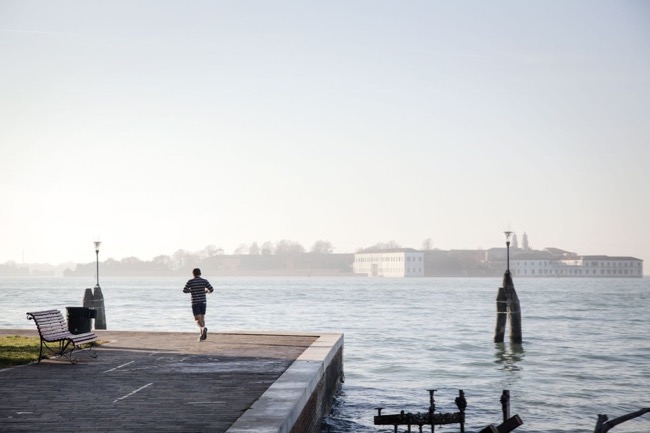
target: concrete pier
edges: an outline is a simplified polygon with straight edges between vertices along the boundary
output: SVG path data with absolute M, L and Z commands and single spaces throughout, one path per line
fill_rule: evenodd
M 0 401 L 0 432 L 56 431 L 185 432 L 224 432 L 235 433 L 254 432 L 303 433 L 320 431 L 321 418 L 329 413 L 332 401 L 343 375 L 343 334 L 244 332 L 209 333 L 206 341 L 197 342 L 197 333 L 95 331 L 104 343 L 97 350 L 99 356 L 94 360 L 82 352 L 77 355 L 78 363 L 73 365 L 63 360 L 45 360 L 40 363 L 0 370 L 3 397 Z M 0 329 L 0 335 L 37 335 L 36 331 Z

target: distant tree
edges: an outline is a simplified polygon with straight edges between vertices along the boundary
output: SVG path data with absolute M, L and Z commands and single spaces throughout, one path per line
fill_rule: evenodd
M 120 260 L 118 266 L 116 270 L 116 274 L 120 274 L 124 275 L 132 273 L 142 269 L 144 262 L 138 258 L 133 256 L 129 256 L 131 257 L 126 257 Z
M 248 249 L 248 254 L 251 255 L 259 255 L 261 251 L 260 252 L 260 248 L 257 242 L 253 242 Z
M 321 240 L 319 240 L 315 242 L 310 251 L 312 253 L 326 254 L 330 254 L 332 253 L 334 248 L 330 242 Z
M 397 249 L 402 248 L 401 245 L 396 242 L 392 240 L 387 243 L 388 249 Z
M 200 261 L 200 257 L 196 254 L 181 249 L 172 254 L 172 267 L 174 271 L 185 270 L 194 266 Z
M 112 258 L 109 258 L 102 262 L 102 267 L 107 274 L 113 274 L 119 273 L 123 263 Z M 96 270 L 92 268 L 92 264 L 92 263 L 88 264 L 90 270 L 92 269 L 92 274 L 95 274 Z M 77 270 L 81 270 L 78 264 Z
M 273 243 L 269 241 L 263 243 L 261 249 L 261 254 L 264 255 L 271 255 L 274 253 L 275 249 Z
M 166 255 L 161 255 L 154 257 L 152 260 L 152 267 L 156 270 L 172 270 L 172 261 L 170 257 Z
M 211 245 L 206 246 L 203 250 L 197 253 L 200 259 L 203 259 L 215 256 L 216 255 L 223 255 L 225 251 L 221 248 L 211 244 Z
M 119 261 L 123 264 L 131 266 L 136 266 L 142 263 L 142 260 L 134 256 L 130 256 L 122 259 Z
M 281 240 L 277 242 L 275 249 L 275 254 L 278 255 L 283 255 L 283 256 L 300 254 L 306 252 L 303 246 L 297 242 L 292 241 L 288 240 Z
M 233 251 L 233 254 L 237 255 L 241 255 L 246 254 L 249 252 L 249 248 L 246 244 L 242 243 Z
M 391 240 L 392 241 L 390 241 L 386 243 L 378 243 L 366 249 L 371 251 L 378 250 L 383 250 L 398 249 L 402 247 L 397 243 L 396 242 Z
M 429 251 L 433 249 L 433 242 L 431 238 L 426 238 L 422 243 L 422 250 Z

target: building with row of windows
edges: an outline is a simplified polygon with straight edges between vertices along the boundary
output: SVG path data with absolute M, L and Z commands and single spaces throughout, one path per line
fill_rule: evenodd
M 353 273 L 375 277 L 469 276 L 499 276 L 506 270 L 507 248 L 493 248 L 486 250 L 473 250 L 451 251 L 433 250 L 422 251 L 406 248 L 384 250 L 366 250 L 354 254 Z M 513 276 L 520 277 L 643 278 L 643 260 L 637 258 L 600 255 L 581 255 L 556 248 L 548 248 L 541 250 L 510 248 L 510 270 Z
M 353 266 L 353 272 L 357 274 L 363 274 L 374 277 L 419 277 L 424 276 L 424 253 L 413 249 L 407 248 L 403 249 L 379 250 L 362 252 L 355 254 Z
M 643 278 L 643 260 L 631 257 L 613 257 L 602 255 L 591 255 L 579 256 L 564 257 L 548 257 L 544 256 L 512 259 L 510 263 L 510 269 L 513 276 L 532 277 L 582 277 L 599 278 L 603 277 L 630 278 Z

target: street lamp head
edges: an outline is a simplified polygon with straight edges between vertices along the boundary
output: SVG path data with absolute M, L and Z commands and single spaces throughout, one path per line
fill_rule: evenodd
M 102 241 L 94 241 L 95 247 L 96 252 L 98 253 L 100 248 L 101 242 Z
M 509 243 L 510 239 L 511 236 L 513 232 L 511 231 L 504 231 L 504 234 L 506 238 L 506 242 Z

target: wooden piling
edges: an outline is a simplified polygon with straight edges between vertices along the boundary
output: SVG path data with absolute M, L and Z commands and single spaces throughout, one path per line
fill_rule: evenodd
M 494 338 L 494 343 L 503 343 L 504 341 L 505 332 L 507 319 L 507 299 L 506 292 L 504 287 L 500 287 L 497 294 L 496 303 L 496 312 L 497 310 L 496 324 Z
M 97 315 L 95 319 L 95 329 L 100 329 L 104 330 L 108 328 L 106 328 L 106 321 L 104 305 L 104 300 L 103 295 L 99 286 L 95 286 L 93 294 L 93 303 L 92 307 L 97 311 Z
M 510 325 L 510 342 L 516 344 L 521 344 L 523 340 L 522 331 L 522 325 L 520 304 L 510 272 L 506 271 L 504 275 L 504 283 L 503 285 L 505 289 L 507 301 L 507 314 Z
M 503 422 L 506 422 L 510 417 L 510 391 L 508 390 L 503 390 L 502 393 L 500 400 L 502 406 Z
M 85 291 L 83 301 L 83 307 L 88 308 L 93 308 L 93 298 L 92 289 L 88 288 Z

